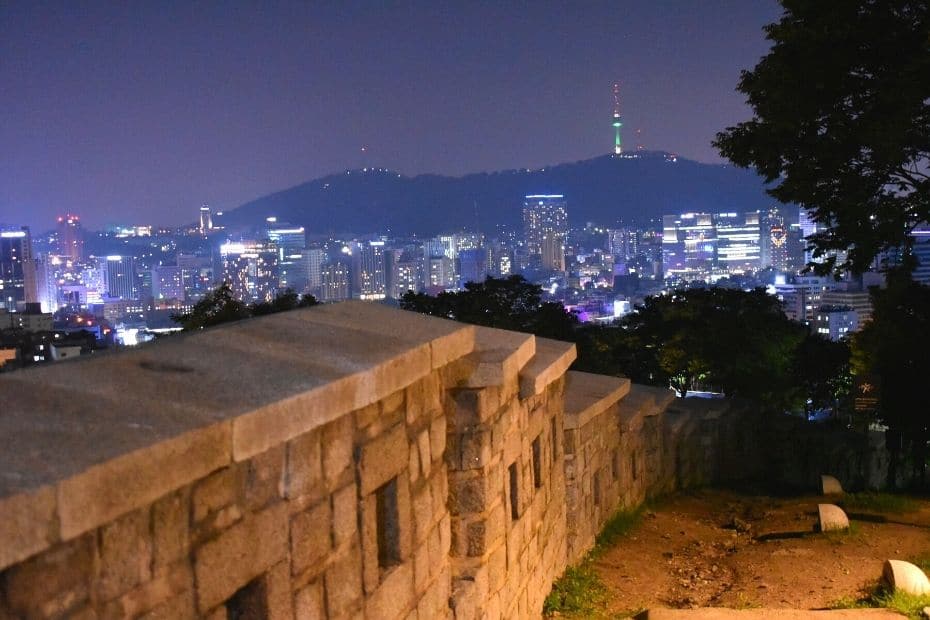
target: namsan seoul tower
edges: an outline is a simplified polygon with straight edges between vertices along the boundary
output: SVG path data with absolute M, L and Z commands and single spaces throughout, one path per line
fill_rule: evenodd
M 620 112 L 620 87 L 619 83 L 614 83 L 613 88 L 613 94 L 614 108 L 612 121 L 612 125 L 614 129 L 615 137 L 614 153 L 618 155 L 622 153 L 622 149 L 621 130 L 622 124 Z

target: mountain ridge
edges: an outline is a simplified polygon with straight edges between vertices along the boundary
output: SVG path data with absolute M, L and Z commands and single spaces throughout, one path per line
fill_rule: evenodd
M 766 208 L 776 202 L 765 193 L 763 180 L 753 172 L 724 164 L 701 163 L 659 151 L 620 156 L 608 155 L 535 169 L 518 169 L 473 173 L 457 177 L 429 173 L 409 177 L 383 168 L 371 168 L 328 175 L 252 200 L 224 214 L 223 223 L 234 226 L 260 226 L 268 216 L 307 228 L 309 234 L 342 232 L 365 233 L 433 234 L 478 228 L 489 233 L 496 225 L 517 226 L 521 224 L 523 197 L 528 194 L 558 193 L 566 196 L 570 224 L 577 225 L 590 221 L 611 227 L 620 221 L 641 222 L 667 214 L 691 211 L 746 211 Z

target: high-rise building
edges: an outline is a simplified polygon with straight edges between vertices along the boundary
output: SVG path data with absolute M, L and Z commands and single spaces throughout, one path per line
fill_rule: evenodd
M 563 195 L 557 194 L 537 195 L 526 195 L 523 210 L 524 236 L 531 265 L 536 263 L 542 270 L 565 271 L 565 244 L 568 232 L 567 203 Z
M 466 282 L 474 282 L 479 283 L 484 282 L 488 275 L 488 251 L 483 248 L 461 250 L 459 254 L 460 269 L 459 267 L 460 279 L 460 283 L 463 287 Z
M 335 262 L 321 267 L 321 277 L 320 300 L 324 302 L 335 302 L 349 299 L 350 294 L 349 277 L 349 270 L 346 264 L 339 262 Z
M 783 216 L 776 206 L 763 214 L 761 227 L 762 267 L 771 267 L 778 271 L 785 272 L 789 270 L 789 229 Z
M 106 257 L 105 262 L 101 266 L 104 271 L 106 296 L 111 299 L 130 300 L 137 300 L 139 296 L 138 280 L 135 270 L 135 259 L 131 256 L 111 255 Z
M 54 271 L 52 265 L 47 257 L 33 258 L 33 272 L 35 275 L 35 302 L 40 304 L 41 309 L 43 313 L 54 313 L 58 308 L 58 289 Z
M 205 204 L 200 207 L 199 214 L 199 229 L 202 235 L 213 229 L 213 225 L 211 208 Z
M 409 291 L 420 291 L 420 264 L 412 253 L 401 249 L 395 249 L 387 251 L 388 293 L 388 298 L 399 299 Z
M 289 288 L 297 292 L 303 291 L 307 286 L 308 277 L 302 254 L 306 246 L 306 235 L 304 227 L 269 221 L 269 227 L 267 231 L 268 239 L 275 245 L 278 255 L 279 288 L 283 290 Z
M 62 256 L 75 263 L 79 263 L 83 261 L 84 255 L 84 239 L 79 217 L 72 214 L 63 215 L 58 217 L 57 224 L 58 255 Z
M 152 269 L 152 295 L 156 303 L 173 300 L 182 301 L 185 299 L 183 269 L 178 266 L 165 265 L 163 266 L 157 266 Z
M 443 290 L 453 289 L 455 286 L 455 273 L 453 260 L 445 256 L 438 257 L 426 257 L 424 260 L 424 282 L 427 288 Z
M 678 215 L 667 215 L 663 217 L 663 235 L 662 239 L 663 267 L 667 278 L 671 276 L 692 277 L 702 278 L 711 273 L 716 264 L 718 238 L 713 215 L 708 213 L 685 213 Z
M 386 289 L 384 241 L 371 241 L 358 243 L 357 250 L 352 256 L 357 260 L 353 263 L 356 268 L 355 278 L 357 283 L 359 298 L 363 300 L 378 300 L 386 298 Z
M 35 301 L 35 287 L 34 266 L 32 260 L 31 238 L 28 227 L 22 227 L 17 229 L 0 230 L 0 307 L 12 312 L 26 303 Z
M 754 212 L 728 212 L 715 214 L 715 222 L 717 241 L 717 250 L 716 265 L 730 273 L 737 273 L 757 270 L 761 267 L 760 256 L 761 252 L 760 243 L 760 213 Z
M 857 312 L 849 306 L 822 305 L 818 307 L 811 326 L 816 332 L 834 341 L 848 337 L 850 333 L 858 330 L 859 324 Z
M 610 254 L 621 261 L 627 261 L 635 257 L 639 254 L 640 239 L 640 231 L 632 228 L 619 228 L 606 230 L 606 248 Z
M 302 259 L 306 266 L 307 280 L 307 290 L 315 294 L 319 291 L 322 282 L 321 277 L 321 270 L 325 255 L 323 248 L 309 248 L 302 251 Z
M 269 241 L 243 241 L 241 242 L 227 242 L 220 247 L 220 257 L 223 281 L 229 283 L 236 297 L 246 302 L 271 301 L 278 292 L 278 254 L 276 246 Z
M 926 285 L 930 285 L 930 224 L 924 223 L 912 230 L 911 235 L 913 240 L 912 251 L 917 263 L 912 276 L 914 280 Z

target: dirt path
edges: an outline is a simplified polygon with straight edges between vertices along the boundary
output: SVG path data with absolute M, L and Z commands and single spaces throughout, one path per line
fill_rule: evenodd
M 745 496 L 723 491 L 709 490 L 673 497 L 645 515 L 640 525 L 598 560 L 594 566 L 611 592 L 610 614 L 621 614 L 649 607 L 758 607 L 812 609 L 828 607 L 839 598 L 853 596 L 876 583 L 886 558 L 910 559 L 930 555 L 930 502 L 925 502 L 917 512 L 885 516 L 887 523 L 872 515 L 849 512 L 853 525 L 849 534 L 815 534 L 812 529 L 817 520 L 817 503 L 828 501 L 821 497 L 779 498 Z

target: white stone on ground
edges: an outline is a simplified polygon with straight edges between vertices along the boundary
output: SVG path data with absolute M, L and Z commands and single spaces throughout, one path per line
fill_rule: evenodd
M 930 581 L 922 570 L 917 566 L 909 562 L 898 560 L 886 560 L 883 569 L 883 578 L 894 591 L 902 591 L 908 594 L 918 596 L 930 593 Z
M 822 493 L 825 495 L 835 495 L 833 494 L 843 495 L 844 491 L 840 482 L 835 477 L 828 475 L 821 475 L 822 489 Z
M 819 504 L 818 507 L 820 530 L 822 532 L 841 530 L 845 530 L 849 528 L 849 521 L 847 516 L 841 508 L 832 504 Z

